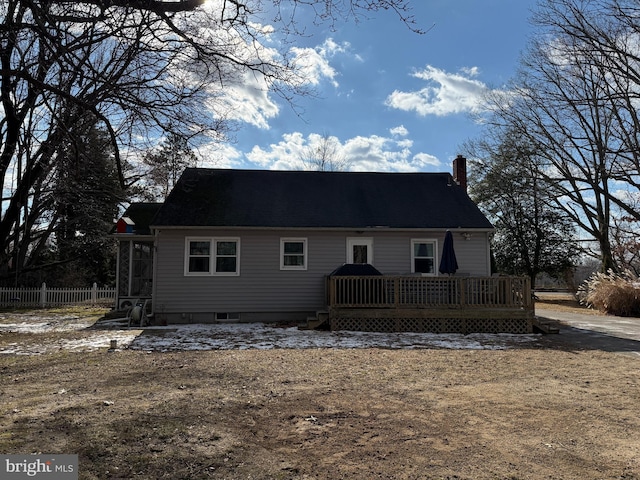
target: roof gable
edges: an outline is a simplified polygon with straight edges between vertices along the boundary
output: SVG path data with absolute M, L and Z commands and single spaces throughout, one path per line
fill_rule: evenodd
M 209 226 L 299 228 L 359 228 L 378 227 L 401 228 L 492 228 L 491 224 L 470 199 L 463 188 L 459 187 L 448 173 L 365 173 L 208 169 L 187 168 L 152 222 L 152 226 Z
M 161 207 L 162 203 L 132 203 L 126 210 L 121 218 L 117 222 L 111 233 L 124 234 L 151 235 L 150 224 L 153 218 Z

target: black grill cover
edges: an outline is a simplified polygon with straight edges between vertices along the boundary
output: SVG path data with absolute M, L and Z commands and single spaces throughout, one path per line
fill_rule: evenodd
M 370 264 L 344 264 L 331 272 L 330 276 L 379 276 L 383 274 Z

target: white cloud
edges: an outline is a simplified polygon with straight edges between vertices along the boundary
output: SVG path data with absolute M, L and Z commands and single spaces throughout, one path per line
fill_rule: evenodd
M 619 181 L 614 181 L 611 186 L 612 195 L 628 205 L 636 205 L 640 204 L 640 192 L 634 189 L 632 190 L 630 186 L 627 183 Z
M 323 43 L 311 48 L 303 48 L 280 42 L 273 25 L 251 22 L 247 26 L 249 32 L 234 28 L 229 20 L 237 14 L 237 7 L 228 5 L 221 0 L 209 0 L 189 18 L 193 35 L 212 45 L 219 46 L 227 57 L 234 61 L 223 61 L 220 73 L 222 77 L 212 77 L 208 83 L 209 101 L 204 105 L 216 118 L 244 123 L 268 130 L 270 121 L 281 113 L 275 89 L 288 94 L 288 88 L 298 88 L 315 87 L 327 80 L 336 88 L 338 73 L 329 60 L 337 55 L 343 55 L 351 49 L 349 42 L 339 43 L 328 37 Z M 196 84 L 211 73 L 192 61 L 193 52 L 186 52 L 175 64 L 174 83 L 182 85 Z M 221 22 L 220 12 L 225 12 L 227 23 Z M 241 65 L 261 65 L 255 69 L 246 68 Z M 263 67 L 268 72 L 267 76 L 259 71 Z M 285 57 L 291 58 L 291 64 L 287 66 Z
M 209 99 L 203 105 L 215 118 L 246 123 L 264 129 L 269 128 L 269 120 L 278 115 L 280 109 L 270 93 L 274 86 L 274 80 L 268 76 L 261 74 L 259 70 L 251 70 L 241 65 L 273 65 L 274 72 L 284 67 L 282 56 L 273 40 L 274 28 L 270 25 L 264 25 L 252 22 L 248 24 L 250 35 L 221 22 L 220 15 L 221 11 L 232 17 L 237 13 L 231 8 L 225 8 L 221 0 L 208 0 L 203 8 L 194 12 L 189 24 L 193 35 L 202 42 L 220 49 L 231 61 L 221 61 L 219 70 L 205 69 L 191 58 L 195 55 L 187 49 L 184 56 L 178 58 L 181 63 L 176 66 L 174 82 L 196 86 L 202 81 L 206 82 Z
M 243 122 L 264 129 L 268 129 L 270 120 L 278 116 L 280 112 L 278 104 L 271 94 L 272 81 L 257 72 L 244 72 L 231 79 L 221 88 L 217 85 L 212 85 L 211 89 L 212 97 L 207 106 L 216 117 Z M 338 72 L 329 64 L 329 59 L 336 54 L 346 52 L 349 47 L 348 43 L 339 44 L 329 38 L 322 44 L 314 48 L 292 47 L 294 73 L 290 78 L 292 85 L 298 87 L 317 86 L 324 80 L 328 80 L 334 87 L 338 86 L 337 78 Z M 261 59 L 276 62 L 278 54 L 274 49 L 258 46 Z
M 268 151 L 256 145 L 252 149 L 246 156 L 251 162 L 263 168 L 267 168 L 273 170 L 301 170 L 303 167 L 302 157 L 306 142 L 301 132 L 293 132 L 295 133 L 284 134 L 281 141 L 276 144 L 270 144 Z
M 305 82 L 311 85 L 318 85 L 324 78 L 328 79 L 334 87 L 338 87 L 338 83 L 336 80 L 338 73 L 329 63 L 329 59 L 339 53 L 344 54 L 349 50 L 350 45 L 347 41 L 340 44 L 336 43 L 332 38 L 328 38 L 320 45 L 313 48 L 306 48 L 294 47 L 290 50 L 294 55 L 294 65 Z
M 439 167 L 443 164 L 434 156 L 429 154 L 423 153 L 417 153 L 413 158 L 413 165 L 419 166 L 423 168 L 432 167 Z
M 472 67 L 463 67 L 462 66 L 461 71 L 471 77 L 478 76 L 480 72 L 479 68 L 476 66 Z
M 432 170 L 441 163 L 432 155 L 424 153 L 412 154 L 413 140 L 406 138 L 395 138 L 373 135 L 368 137 L 358 136 L 348 139 L 342 143 L 336 138 L 338 146 L 338 154 L 346 159 L 350 171 L 409 172 Z M 305 138 L 300 131 L 283 135 L 282 140 L 266 149 L 256 146 L 246 155 L 247 159 L 259 167 L 277 170 L 300 170 L 304 168 L 303 156 L 306 149 L 315 145 L 322 140 L 323 136 L 316 134 L 310 134 Z M 405 134 L 409 133 L 404 128 Z
M 460 73 L 449 73 L 435 67 L 428 65 L 423 70 L 415 72 L 412 76 L 427 82 L 427 86 L 417 91 L 404 92 L 396 90 L 387 97 L 385 104 L 390 107 L 406 111 L 414 111 L 421 116 L 432 115 L 441 116 L 459 113 L 476 113 L 481 110 L 482 98 L 489 88 L 478 80 L 471 78 L 479 73 L 477 67 L 466 68 Z
M 306 83 L 313 85 L 318 85 L 323 78 L 328 78 L 334 87 L 338 87 L 338 83 L 335 79 L 337 73 L 334 68 L 330 65 L 326 57 L 317 49 L 293 47 L 292 51 L 295 57 L 294 64 L 299 73 Z
M 403 125 L 400 125 L 389 130 L 392 135 L 395 136 L 407 136 L 409 132 Z
M 338 53 L 345 53 L 349 50 L 350 46 L 350 42 L 344 42 L 341 44 L 336 43 L 333 39 L 329 37 L 323 44 L 323 45 L 317 48 L 317 50 L 321 51 L 325 57 L 328 56 L 333 56 Z
M 205 168 L 242 168 L 243 156 L 242 152 L 230 144 L 213 142 L 198 147 L 197 152 L 198 157 L 202 160 L 198 163 L 198 167 Z
M 411 171 L 409 164 L 410 150 L 399 146 L 391 139 L 374 135 L 369 137 L 364 137 L 360 136 L 350 139 L 345 142 L 345 149 L 349 158 L 351 159 L 350 168 L 351 171 L 381 171 L 385 172 L 396 171 Z
M 206 106 L 218 117 L 244 122 L 263 129 L 269 129 L 269 120 L 277 116 L 279 112 L 279 108 L 276 102 L 270 97 L 267 83 L 259 77 L 247 73 L 243 75 L 243 80 L 226 86 L 221 95 L 215 95 Z

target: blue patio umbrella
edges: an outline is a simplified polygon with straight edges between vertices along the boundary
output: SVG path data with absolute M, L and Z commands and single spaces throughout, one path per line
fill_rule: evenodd
M 454 248 L 453 239 L 452 233 L 448 230 L 447 230 L 444 241 L 442 254 L 439 268 L 439 272 L 443 274 L 453 274 L 457 271 L 458 267 L 457 261 Z

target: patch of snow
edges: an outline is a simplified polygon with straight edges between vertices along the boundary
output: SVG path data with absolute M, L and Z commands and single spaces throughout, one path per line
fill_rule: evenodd
M 73 350 L 79 350 L 83 351 L 94 350 L 105 348 L 110 348 L 111 342 L 113 340 L 117 340 L 117 349 L 127 349 L 130 345 L 141 332 L 138 330 L 136 331 L 118 331 L 102 332 L 92 335 L 88 338 L 69 340 L 60 344 L 60 349 Z
M 541 335 L 483 334 L 468 334 L 390 333 L 300 330 L 296 327 L 282 328 L 267 324 L 204 324 L 172 325 L 165 327 L 150 327 L 143 330 L 115 328 L 108 329 L 90 328 L 94 321 L 72 316 L 32 316 L 14 314 L 10 317 L 0 315 L 0 354 L 29 355 L 44 354 L 62 350 L 77 351 L 89 351 L 110 348 L 112 339 L 117 342 L 117 350 L 126 349 L 163 352 L 176 351 L 271 349 L 300 349 L 323 348 L 353 349 L 368 348 L 407 349 L 486 349 L 501 350 L 536 343 Z M 13 343 L 2 344 L 1 334 L 7 332 L 26 334 L 25 338 Z M 43 333 L 74 331 L 73 338 L 37 338 Z
M 66 331 L 83 330 L 93 325 L 96 320 L 80 318 L 74 315 L 52 315 L 48 316 L 29 313 L 25 314 L 5 313 L 0 314 L 0 334 L 4 332 L 27 333 L 45 333 L 59 331 Z
M 23 322 L 19 323 L 0 324 L 0 332 L 32 333 L 43 333 L 47 332 L 49 328 L 49 324 L 46 322 L 38 322 L 34 323 Z
M 214 325 L 175 325 L 168 327 L 156 327 L 147 329 L 132 342 L 129 348 L 134 350 L 161 351 L 229 349 L 275 349 L 340 348 L 344 349 L 359 348 L 422 349 L 436 348 L 457 349 L 507 349 L 517 345 L 535 342 L 540 339 L 540 335 L 484 334 L 469 334 L 385 333 L 338 331 L 333 332 L 325 331 L 300 330 L 296 327 L 280 328 L 262 324 L 218 324 Z
M 125 331 L 94 331 L 88 332 L 84 338 L 66 339 L 60 339 L 53 341 L 49 339 L 45 342 L 38 342 L 36 338 L 31 338 L 25 343 L 11 343 L 4 345 L 0 343 L 0 354 L 29 355 L 37 355 L 50 353 L 63 350 L 70 351 L 91 351 L 110 348 L 111 340 L 117 340 L 117 349 L 119 350 L 128 348 L 129 346 L 141 332 L 140 330 L 129 330 Z

